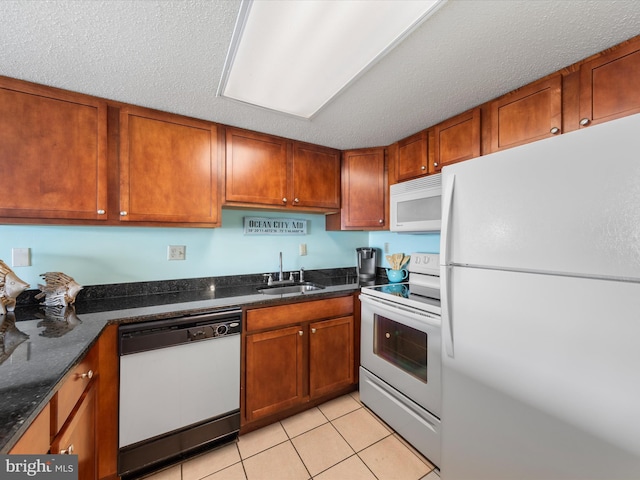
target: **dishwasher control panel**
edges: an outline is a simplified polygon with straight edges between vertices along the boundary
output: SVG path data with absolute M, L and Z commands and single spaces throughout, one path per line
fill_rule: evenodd
M 189 315 L 173 318 L 121 325 L 119 329 L 119 342 L 120 356 L 174 346 L 198 341 L 211 340 L 240 334 L 242 329 L 241 310 L 213 312 L 207 314 Z
M 211 338 L 241 333 L 241 324 L 237 321 L 227 322 L 219 323 L 197 326 L 187 329 L 187 334 L 190 341 L 198 340 L 207 338 Z

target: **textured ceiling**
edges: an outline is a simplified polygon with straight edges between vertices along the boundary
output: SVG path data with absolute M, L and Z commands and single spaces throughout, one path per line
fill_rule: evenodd
M 97 96 L 342 149 L 387 145 L 640 33 L 640 0 L 449 0 L 431 18 L 310 121 L 270 112 L 215 96 L 239 7 L 239 1 L 203 0 L 65 0 L 61 1 L 1 0 L 0 5 L 0 74 Z

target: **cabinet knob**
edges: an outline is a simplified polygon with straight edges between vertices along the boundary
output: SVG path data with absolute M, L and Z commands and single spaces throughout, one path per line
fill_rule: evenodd
M 438 163 L 436 162 L 434 162 L 434 167 L 437 167 L 438 165 Z
M 287 198 L 285 197 L 283 197 L 282 201 L 283 203 L 287 203 Z
M 120 216 L 127 216 L 128 214 L 128 212 L 126 211 L 121 211 L 120 214 Z
M 557 127 L 554 127 L 550 129 L 550 133 L 554 135 L 559 133 L 560 131 L 561 130 Z
M 303 332 L 304 334 L 303 330 L 299 330 L 298 334 L 300 335 L 298 336 L 303 336 Z
M 60 451 L 60 454 L 69 455 L 73 454 L 74 450 L 74 448 L 73 444 L 70 444 L 68 448 Z
M 297 198 L 294 198 L 294 203 L 299 203 L 299 198 L 295 197 Z
M 311 331 L 311 333 L 315 334 L 316 332 L 316 328 L 312 328 Z
M 98 209 L 100 210 L 97 210 L 97 214 L 99 215 L 103 215 L 107 212 L 106 211 L 102 209 Z
M 385 338 L 389 339 L 391 336 L 389 332 L 386 332 L 385 334 Z
M 588 118 L 582 118 L 579 123 L 580 123 L 581 126 L 586 126 L 590 123 L 590 119 Z
M 379 219 L 379 224 L 383 224 L 384 222 L 384 220 L 383 219 Z
M 79 378 L 83 379 L 87 378 L 90 379 L 92 378 L 94 374 L 92 370 L 90 369 L 89 371 L 85 373 L 79 374 L 78 375 Z
M 421 170 L 424 170 L 422 171 L 426 170 L 427 167 L 423 165 L 421 166 Z

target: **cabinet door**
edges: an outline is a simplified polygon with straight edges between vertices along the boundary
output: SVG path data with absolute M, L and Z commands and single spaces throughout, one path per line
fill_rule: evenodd
M 286 140 L 279 138 L 236 129 L 228 128 L 226 135 L 226 189 L 225 196 L 226 202 L 231 202 L 279 206 L 288 206 L 287 189 L 288 151 Z
M 78 456 L 78 480 L 93 480 L 97 479 L 96 470 L 97 461 L 96 454 L 96 440 L 95 436 L 96 412 L 95 382 L 93 382 L 59 434 L 54 438 L 51 448 L 51 454 L 74 454 Z
M 294 326 L 246 336 L 245 396 L 245 414 L 247 421 L 252 421 L 290 407 L 302 402 L 304 397 L 303 384 L 303 353 L 304 331 L 302 326 Z
M 301 144 L 296 142 L 293 146 L 293 162 L 291 180 L 293 207 L 316 207 L 325 209 L 340 209 L 340 151 L 312 145 Z
M 425 130 L 409 137 L 398 142 L 398 150 L 396 167 L 397 179 L 398 182 L 407 180 L 428 174 L 428 136 Z
M 379 148 L 348 151 L 343 153 L 342 178 L 342 208 L 340 214 L 326 216 L 326 230 L 381 230 L 387 228 L 386 213 L 386 205 L 387 199 L 386 190 L 384 148 Z
M 122 221 L 160 222 L 165 223 L 202 223 L 210 225 L 219 225 L 220 207 L 218 199 L 217 127 L 209 123 L 134 107 L 127 107 L 122 110 L 120 116 L 120 217 Z
M 0 78 L 0 167 L 4 192 L 0 199 L 0 217 L 20 217 L 24 218 L 106 220 L 107 198 L 107 168 L 106 153 L 107 131 L 107 108 L 104 102 L 90 97 L 6 78 Z
M 43 410 L 39 414 L 19 440 L 12 448 L 9 453 L 12 454 L 45 454 L 49 452 L 51 437 L 51 407 L 48 403 Z
M 452 118 L 434 127 L 435 152 L 434 153 L 433 172 L 439 172 L 443 166 L 465 160 L 480 156 L 480 109 L 476 108 Z
M 640 38 L 626 44 L 581 65 L 580 70 L 580 127 L 600 123 L 640 112 Z
M 531 84 L 491 102 L 490 108 L 491 114 L 491 152 L 493 152 L 546 138 L 561 133 L 562 119 L 562 96 L 561 92 L 562 80 L 561 76 L 557 75 L 549 79 Z
M 310 397 L 314 398 L 331 392 L 337 389 L 353 384 L 354 380 L 354 337 L 353 329 L 354 323 L 353 316 L 349 316 L 313 323 L 310 326 L 309 367 Z

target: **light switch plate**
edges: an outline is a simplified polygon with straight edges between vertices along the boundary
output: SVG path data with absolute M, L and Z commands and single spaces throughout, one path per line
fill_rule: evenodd
M 20 267 L 31 266 L 30 252 L 30 248 L 12 248 L 12 267 Z
M 305 243 L 300 243 L 299 246 L 299 255 L 302 256 L 306 256 L 307 254 L 307 244 Z
M 185 260 L 186 256 L 186 246 L 182 245 L 168 245 L 167 258 L 169 260 Z

